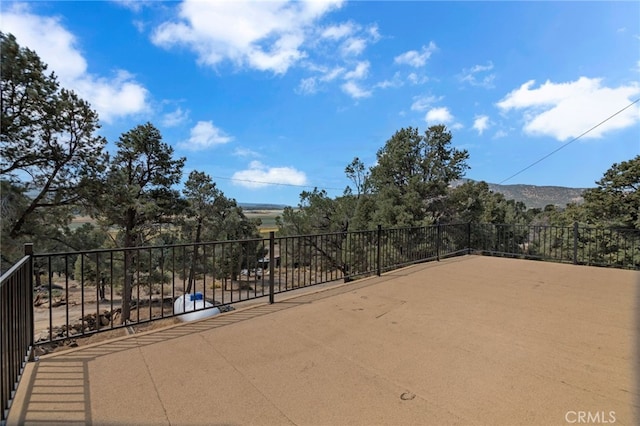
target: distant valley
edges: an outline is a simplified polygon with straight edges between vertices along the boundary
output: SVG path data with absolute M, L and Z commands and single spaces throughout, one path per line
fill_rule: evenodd
M 543 208 L 548 205 L 554 205 L 558 207 L 565 207 L 569 202 L 580 203 L 583 201 L 582 192 L 589 188 L 576 188 L 556 186 L 543 186 L 520 184 L 504 185 L 488 183 L 489 188 L 494 192 L 503 194 L 505 198 L 523 202 L 529 208 Z M 287 205 L 273 204 L 251 203 L 239 203 L 244 210 L 255 211 L 275 211 L 284 209 Z M 458 186 L 470 179 L 456 181 L 453 186 Z
M 260 203 L 237 203 L 243 210 L 256 211 L 265 211 L 280 210 L 284 210 L 287 205 L 278 204 Z

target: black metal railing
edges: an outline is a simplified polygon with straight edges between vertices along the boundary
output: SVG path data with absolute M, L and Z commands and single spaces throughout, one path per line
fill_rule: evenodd
M 414 228 L 392 229 L 277 237 L 271 232 L 270 238 L 145 247 L 94 250 L 79 252 L 37 254 L 33 256 L 35 288 L 36 346 L 48 343 L 189 313 L 187 294 L 200 293 L 202 299 L 209 303 L 191 307 L 197 310 L 230 305 L 267 296 L 272 303 L 275 294 L 338 280 L 348 281 L 360 277 L 377 274 L 411 264 L 468 252 L 468 224 L 448 224 Z
M 33 302 L 32 298 L 33 292 L 31 285 L 32 281 L 31 257 L 33 245 L 25 245 L 25 256 L 4 274 L 0 278 L 0 400 L 2 405 L 0 409 L 0 425 L 5 423 L 9 408 L 25 365 L 32 353 L 34 343 Z
M 36 345 L 63 340 L 188 313 L 186 295 L 197 293 L 206 303 L 195 309 L 219 308 L 266 296 L 273 303 L 275 294 L 338 280 L 347 281 L 413 264 L 471 252 L 494 255 L 555 261 L 578 264 L 640 269 L 640 232 L 636 230 L 598 229 L 575 226 L 569 227 L 480 224 L 441 224 L 415 228 L 381 229 L 321 234 L 277 237 L 271 232 L 270 238 L 145 247 L 109 249 L 33 255 L 34 298 Z
M 583 227 L 574 222 L 573 226 L 548 226 L 497 224 L 474 224 L 471 229 L 469 246 L 477 252 L 485 254 L 560 262 L 581 265 L 603 266 L 630 269 L 640 269 L 640 229 L 626 229 Z

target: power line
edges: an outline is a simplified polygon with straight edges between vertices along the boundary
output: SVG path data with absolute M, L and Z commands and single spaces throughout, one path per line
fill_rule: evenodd
M 502 184 L 527 170 L 536 165 L 557 152 L 584 136 L 629 108 L 640 101 L 640 97 L 625 107 L 610 116 L 573 139 L 546 155 L 505 179 L 498 183 Z
M 336 190 L 341 191 L 345 188 L 339 188 L 325 187 L 310 185 L 303 185 L 286 183 L 276 182 L 270 182 L 253 180 L 245 179 L 233 178 L 216 176 L 212 176 L 212 178 L 217 179 L 221 179 L 225 180 L 243 182 L 252 183 L 264 185 L 273 185 L 294 187 L 305 188 L 315 188 L 329 190 Z

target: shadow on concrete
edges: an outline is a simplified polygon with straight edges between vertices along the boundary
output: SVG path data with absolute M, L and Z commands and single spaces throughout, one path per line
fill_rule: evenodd
M 396 271 L 379 277 L 373 277 L 317 289 L 307 288 L 308 292 L 298 295 L 292 295 L 273 304 L 259 304 L 192 323 L 178 324 L 167 328 L 119 338 L 45 356 L 38 361 L 29 365 L 30 369 L 28 382 L 23 384 L 26 398 L 19 412 L 10 413 L 8 424 L 32 424 L 36 425 L 73 424 L 91 424 L 91 395 L 88 378 L 88 365 L 92 360 L 120 352 L 127 351 L 237 323 L 254 319 L 337 295 L 355 291 L 359 289 L 380 284 L 402 274 L 410 274 Z M 119 384 L 114 384 L 114 389 L 105 390 L 111 392 L 118 388 Z M 57 409 L 51 411 L 52 402 Z

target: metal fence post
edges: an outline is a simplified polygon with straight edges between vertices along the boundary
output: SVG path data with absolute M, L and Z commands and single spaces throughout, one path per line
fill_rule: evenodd
M 275 247 L 275 232 L 270 230 L 269 235 L 269 303 L 272 304 L 274 303 L 274 275 L 275 253 L 274 255 Z
M 351 258 L 349 256 L 349 232 L 347 231 L 342 232 L 343 238 L 343 243 L 345 248 L 342 252 L 343 256 L 343 283 L 347 283 L 351 281 L 350 274 L 350 262 Z
M 578 223 L 576 220 L 573 225 L 573 264 L 577 264 L 578 263 L 577 259 L 578 251 Z
M 467 254 L 471 254 L 472 253 L 471 240 L 472 225 L 471 222 L 468 222 L 467 225 Z
M 34 284 L 33 283 L 33 274 L 34 270 L 33 265 L 33 243 L 26 243 L 24 246 L 24 252 L 25 256 L 29 256 L 27 276 L 27 283 L 26 281 L 29 307 L 28 310 L 30 316 L 29 321 L 29 340 L 30 352 L 28 356 L 28 361 L 36 361 L 34 348 L 35 344 L 34 340 L 35 328 L 35 321 L 33 297 Z
M 377 276 L 381 276 L 381 239 L 382 225 L 378 223 L 377 227 L 376 246 L 377 253 L 376 251 L 377 272 Z
M 436 247 L 436 260 L 440 262 L 440 256 L 441 236 L 441 226 L 439 220 L 438 220 L 436 224 L 437 228 Z

